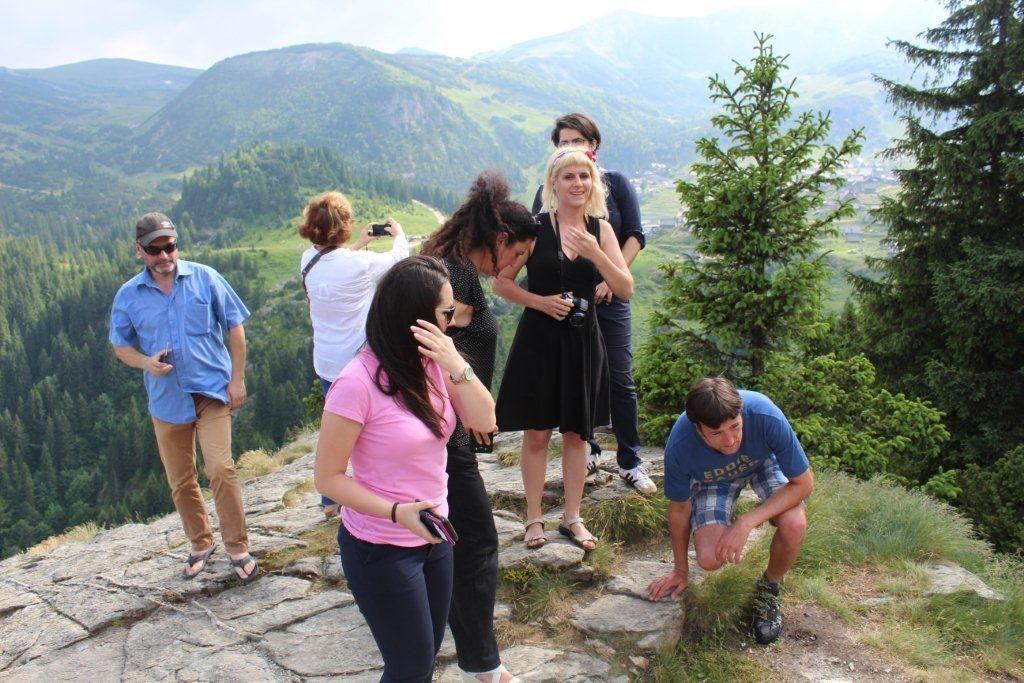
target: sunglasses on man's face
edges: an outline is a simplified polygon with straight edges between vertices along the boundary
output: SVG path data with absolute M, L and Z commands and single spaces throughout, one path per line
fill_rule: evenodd
M 161 247 L 157 246 L 140 246 L 145 253 L 151 256 L 157 256 L 162 252 L 168 254 L 170 254 L 176 251 L 178 246 L 176 242 L 171 242 Z

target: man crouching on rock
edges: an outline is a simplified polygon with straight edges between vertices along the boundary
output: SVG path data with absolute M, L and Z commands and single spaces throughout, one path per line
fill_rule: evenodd
M 813 492 L 813 477 L 806 455 L 786 417 L 772 401 L 760 393 L 736 389 L 730 381 L 720 376 L 699 380 L 686 395 L 685 410 L 672 429 L 665 451 L 665 494 L 669 501 L 669 521 L 675 571 L 650 583 L 648 597 L 656 601 L 669 594 L 674 598 L 680 597 L 688 584 L 688 546 L 692 530 L 698 565 L 709 572 L 728 562 L 740 563 L 750 532 L 767 520 L 776 527 L 767 568 L 757 584 L 753 628 L 757 643 L 768 644 L 779 638 L 782 622 L 778 590 L 785 573 L 794 565 L 807 533 L 804 500 Z M 741 491 L 748 482 L 761 501 L 760 505 L 732 520 L 732 510 Z

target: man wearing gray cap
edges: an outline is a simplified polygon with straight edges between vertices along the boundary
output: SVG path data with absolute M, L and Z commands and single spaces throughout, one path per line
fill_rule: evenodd
M 240 486 L 231 453 L 231 410 L 242 407 L 247 397 L 244 381 L 246 346 L 243 325 L 250 313 L 227 281 L 211 267 L 178 259 L 178 233 L 169 218 L 161 213 L 148 213 L 137 222 L 135 251 L 146 267 L 122 286 L 115 297 L 111 313 L 109 339 L 119 360 L 142 371 L 160 456 L 171 490 L 172 498 L 192 547 L 182 575 L 188 580 L 204 570 L 215 545 L 195 466 L 195 441 L 198 437 L 220 524 L 221 535 L 237 577 L 247 583 L 258 575 L 258 565 L 248 551 L 248 540 Z

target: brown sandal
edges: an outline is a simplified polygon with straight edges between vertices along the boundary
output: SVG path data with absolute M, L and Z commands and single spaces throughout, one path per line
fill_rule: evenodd
M 542 518 L 533 518 L 526 521 L 523 529 L 528 532 L 529 528 L 536 524 L 540 524 L 542 532 L 540 536 L 534 537 L 527 540 L 524 534 L 524 542 L 527 548 L 527 549 L 534 550 L 544 546 L 547 542 L 547 537 L 543 534 L 544 528 L 544 523 Z
M 583 519 L 578 517 L 567 519 L 563 519 L 558 528 L 559 532 L 573 543 L 587 552 L 593 551 L 596 547 L 598 539 L 592 535 L 588 530 L 585 535 L 578 535 L 572 532 L 572 526 L 577 523 L 583 523 Z M 589 543 L 590 547 L 584 545 Z

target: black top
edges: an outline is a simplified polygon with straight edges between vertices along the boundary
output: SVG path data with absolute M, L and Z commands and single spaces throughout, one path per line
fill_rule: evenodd
M 630 237 L 634 237 L 639 243 L 641 248 L 645 247 L 646 239 L 642 229 L 638 198 L 630 182 L 622 173 L 612 170 L 602 170 L 601 173 L 607 189 L 607 202 L 608 216 L 606 220 L 610 223 L 618 239 L 620 249 Z M 532 209 L 533 214 L 538 214 L 542 207 L 542 193 L 543 187 L 539 187 L 536 193 Z
M 473 313 L 469 323 L 464 327 L 448 327 L 447 333 L 453 340 L 457 349 L 467 360 L 482 383 L 489 389 L 492 382 L 495 360 L 495 353 L 499 329 L 497 318 L 490 309 L 479 279 L 479 274 L 473 263 L 461 264 L 450 258 L 444 258 L 443 261 L 449 272 L 454 299 L 473 308 Z M 471 444 L 472 438 L 459 421 L 448 443 L 449 447 L 463 447 Z
M 593 262 L 580 255 L 570 261 L 567 257 L 559 268 L 559 241 L 549 214 L 539 214 L 541 228 L 526 265 L 529 292 L 544 296 L 570 291 L 576 296 L 590 301 L 583 325 L 577 327 L 532 308 L 526 308 L 521 317 L 509 354 L 498 397 L 496 410 L 499 429 L 505 431 L 558 428 L 562 432 L 574 432 L 586 438 L 592 435 L 594 426 L 609 423 L 609 373 L 604 344 L 598 329 L 593 301 L 597 272 Z M 588 218 L 587 230 L 596 237 L 601 233 L 597 218 Z

